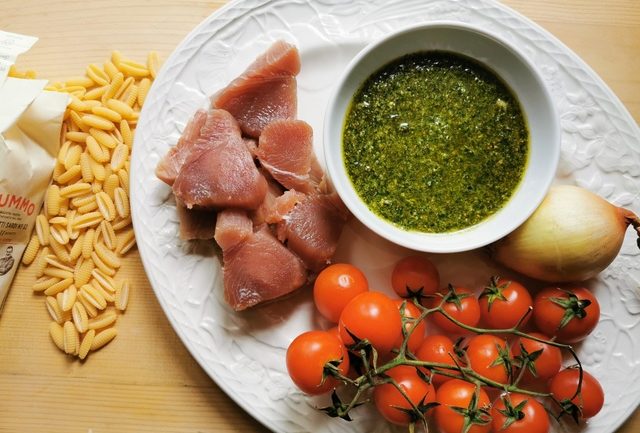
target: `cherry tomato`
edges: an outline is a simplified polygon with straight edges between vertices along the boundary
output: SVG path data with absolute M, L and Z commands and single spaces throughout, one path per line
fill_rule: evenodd
M 418 359 L 423 361 L 446 364 L 455 366 L 455 363 L 452 357 L 456 357 L 454 350 L 454 344 L 450 338 L 444 335 L 433 334 L 426 336 L 415 354 Z M 439 386 L 446 381 L 451 379 L 450 377 L 437 374 L 432 375 L 432 382 L 434 385 Z M 445 370 L 454 374 L 456 370 Z
M 415 354 L 423 341 L 426 328 L 426 322 L 423 320 L 417 324 L 410 338 L 407 346 L 410 351 Z M 401 314 L 406 319 L 417 319 L 420 315 L 420 311 L 411 301 L 395 300 L 394 302 Z M 405 329 L 407 332 L 411 329 L 415 322 L 407 321 L 405 324 Z M 403 338 L 402 334 L 400 338 L 397 342 L 395 346 L 399 348 L 402 345 Z M 404 302 L 404 310 L 402 307 Z
M 409 297 L 413 294 L 424 295 L 434 294 L 438 291 L 440 283 L 438 271 L 431 261 L 422 256 L 415 255 L 406 257 L 397 262 L 392 272 L 392 286 L 395 292 L 401 297 Z
M 469 367 L 479 374 L 487 378 L 506 385 L 509 382 L 512 363 L 512 355 L 507 345 L 506 341 L 494 335 L 483 334 L 472 337 L 469 341 L 467 349 L 467 356 L 469 360 Z
M 412 407 L 402 394 L 390 383 L 385 384 L 376 386 L 373 393 L 374 400 L 376 407 L 383 417 L 394 424 L 403 425 L 407 425 L 412 421 L 418 421 L 417 415 L 408 413 L 400 409 L 411 410 Z M 434 387 L 419 376 L 415 367 L 401 365 L 392 368 L 385 373 L 395 380 L 397 384 L 401 387 L 413 403 L 417 406 L 435 401 L 436 397 L 436 393 Z
M 313 292 L 315 305 L 321 314 L 333 323 L 337 323 L 341 313 L 345 306 L 356 296 L 361 293 L 368 291 L 368 282 L 364 274 L 357 268 L 354 265 L 338 263 L 329 266 L 320 272 L 316 279 Z
M 328 362 L 335 362 L 341 374 L 346 375 L 349 369 L 349 357 L 345 347 L 337 337 L 326 331 L 308 331 L 295 338 L 289 346 L 286 355 L 287 370 L 294 383 L 304 392 L 311 395 L 323 394 L 335 388 L 338 383 L 337 379 L 328 375 L 323 382 L 323 372 Z
M 339 330 L 338 326 L 334 326 L 325 331 L 331 334 L 336 336 L 337 338 L 341 339 Z
M 494 403 L 491 411 L 493 432 L 496 433 L 548 433 L 550 426 L 549 419 L 546 411 L 542 405 L 531 396 L 514 393 L 501 395 Z
M 532 355 L 536 359 L 528 362 L 523 376 L 523 380 L 530 383 L 537 380 L 542 382 L 546 382 L 559 372 L 561 367 L 562 359 L 562 355 L 561 350 L 557 347 L 553 346 L 527 338 L 521 337 L 515 341 L 512 349 L 516 363 L 522 363 L 525 356 L 530 359 L 531 355 L 541 350 L 543 351 L 538 355 Z M 540 339 L 549 340 L 549 337 L 539 333 L 534 333 L 529 334 Z M 522 350 L 523 346 L 526 355 Z
M 595 416 L 601 409 L 604 403 L 604 392 L 599 382 L 590 374 L 584 371 L 582 380 L 581 391 L 577 396 L 573 397 L 578 387 L 579 379 L 579 370 L 576 368 L 569 368 L 559 372 L 550 382 L 550 391 L 558 401 L 569 400 L 579 408 L 581 417 L 586 419 Z
M 600 315 L 600 309 L 598 301 L 590 291 L 582 287 L 563 288 L 555 287 L 548 287 L 539 292 L 534 301 L 534 309 L 533 313 L 535 324 L 543 334 L 557 337 L 557 341 L 565 343 L 573 343 L 583 340 L 597 325 Z
M 347 304 L 342 313 L 339 320 L 339 331 L 343 342 L 348 346 L 355 342 L 346 330 L 362 340 L 366 338 L 380 354 L 389 353 L 402 335 L 401 327 L 402 323 L 400 313 L 394 301 L 387 296 L 379 292 L 365 292 L 358 295 Z
M 528 321 L 530 317 L 527 313 L 533 304 L 531 296 L 525 287 L 521 284 L 515 281 L 493 277 L 489 285 L 484 289 L 479 298 L 479 302 L 481 310 L 481 318 L 487 327 L 495 329 L 505 329 L 515 327 L 524 316 L 523 325 Z
M 436 400 L 440 405 L 435 408 L 435 422 L 439 433 L 462 433 L 466 417 L 472 424 L 467 433 L 488 433 L 491 429 L 491 421 L 489 413 L 490 409 L 490 401 L 488 395 L 482 388 L 478 388 L 473 384 L 460 379 L 453 379 L 444 383 L 437 389 Z M 452 408 L 466 408 L 467 413 L 465 416 Z M 475 407 L 473 407 L 472 398 L 477 391 L 477 398 Z
M 480 319 L 480 309 L 478 301 L 471 291 L 465 288 L 454 288 L 455 294 L 446 301 L 443 305 L 444 310 L 455 319 L 464 324 L 470 326 L 476 326 Z M 435 324 L 445 331 L 452 333 L 463 333 L 468 332 L 438 312 L 431 315 Z M 441 298 L 437 297 L 429 300 L 428 305 L 432 308 L 437 306 L 441 302 Z

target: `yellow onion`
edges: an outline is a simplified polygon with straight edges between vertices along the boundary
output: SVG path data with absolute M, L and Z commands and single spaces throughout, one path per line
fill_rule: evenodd
M 627 227 L 631 224 L 640 235 L 640 220 L 633 212 L 613 205 L 590 191 L 576 186 L 562 185 L 552 187 L 539 207 L 526 222 L 509 235 L 493 244 L 490 248 L 493 258 L 498 262 L 529 277 L 550 282 L 559 282 L 582 281 L 595 276 L 603 270 L 615 259 L 621 248 Z

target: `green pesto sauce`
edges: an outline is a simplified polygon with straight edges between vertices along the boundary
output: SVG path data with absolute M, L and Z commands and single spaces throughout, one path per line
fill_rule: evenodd
M 519 103 L 508 88 L 494 73 L 471 59 L 447 52 L 431 51 L 411 54 L 389 63 L 369 77 L 355 94 L 345 121 L 343 136 L 343 151 L 347 172 L 358 194 L 371 210 L 385 219 L 407 230 L 436 233 L 455 231 L 477 224 L 499 210 L 509 199 L 522 179 L 528 157 L 529 134 Z

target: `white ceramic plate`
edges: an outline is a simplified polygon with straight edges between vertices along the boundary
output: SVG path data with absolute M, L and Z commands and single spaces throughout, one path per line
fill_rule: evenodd
M 230 4 L 208 18 L 189 35 L 166 62 L 149 95 L 138 126 L 132 164 L 132 202 L 134 225 L 144 265 L 156 294 L 175 330 L 202 367 L 233 399 L 272 430 L 282 432 L 385 432 L 393 430 L 362 406 L 355 411 L 353 424 L 329 418 L 313 409 L 327 401 L 308 398 L 297 391 L 286 374 L 284 359 L 287 343 L 304 330 L 327 325 L 315 314 L 308 290 L 275 304 L 236 315 L 223 302 L 220 266 L 210 245 L 185 243 L 178 240 L 177 217 L 169 188 L 154 177 L 154 168 L 161 157 L 175 142 L 195 109 L 206 106 L 208 97 L 240 72 L 273 41 L 283 38 L 299 46 L 303 64 L 299 79 L 299 117 L 314 126 L 316 152 L 322 161 L 322 120 L 328 95 L 343 67 L 364 45 L 396 28 L 433 20 L 463 21 L 490 29 L 517 44 L 533 63 L 539 65 L 551 89 L 563 129 L 558 182 L 573 183 L 589 188 L 618 205 L 640 210 L 640 130 L 620 102 L 590 68 L 553 36 L 508 8 L 490 0 L 349 0 L 243 0 Z M 586 368 L 603 383 L 607 400 L 602 412 L 579 430 L 591 433 L 613 433 L 640 403 L 640 262 L 634 238 L 629 233 L 620 256 L 598 279 L 588 283 L 601 301 L 602 317 L 597 329 L 577 350 Z M 374 289 L 387 291 L 392 264 L 408 251 L 386 242 L 353 220 L 345 229 L 336 260 L 353 262 L 365 271 Z M 441 271 L 442 281 L 479 288 L 493 274 L 510 275 L 499 269 L 480 251 L 461 254 L 431 256 Z M 564 425 L 554 425 L 555 432 L 568 430 Z

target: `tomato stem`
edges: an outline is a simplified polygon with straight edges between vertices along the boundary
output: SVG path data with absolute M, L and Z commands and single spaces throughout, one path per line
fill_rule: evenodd
M 357 388 L 355 395 L 345 407 L 337 412 L 341 415 L 347 415 L 350 410 L 357 406 L 362 395 L 366 390 L 385 383 L 391 383 L 411 406 L 413 411 L 420 415 L 420 419 L 424 422 L 424 415 L 397 382 L 383 373 L 397 366 L 404 365 L 429 369 L 432 373 L 453 378 L 462 378 L 479 386 L 484 385 L 508 392 L 518 393 L 541 398 L 549 398 L 562 409 L 560 416 L 568 412 L 563 405 L 550 393 L 533 391 L 519 387 L 519 383 L 524 375 L 527 365 L 522 365 L 516 378 L 509 384 L 500 383 L 481 375 L 469 367 L 461 365 L 452 354 L 454 364 L 449 364 L 417 360 L 408 350 L 408 342 L 416 327 L 431 314 L 439 313 L 461 328 L 476 334 L 506 334 L 525 338 L 569 351 L 576 362 L 579 373 L 579 380 L 577 388 L 571 400 L 580 394 L 583 380 L 583 372 L 582 365 L 575 351 L 571 345 L 560 343 L 553 340 L 547 340 L 526 333 L 518 329 L 532 311 L 531 306 L 513 328 L 491 329 L 470 326 L 461 322 L 450 315 L 442 306 L 452 298 L 456 296 L 455 292 L 451 291 L 442 296 L 438 306 L 431 308 L 424 307 L 416 297 L 412 300 L 421 313 L 408 329 L 404 329 L 403 321 L 403 340 L 397 355 L 385 364 L 377 366 L 375 349 L 372 358 L 372 366 L 366 349 L 360 349 L 356 354 L 363 360 L 364 373 L 354 380 L 341 375 L 337 377 L 344 382 Z

